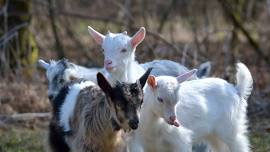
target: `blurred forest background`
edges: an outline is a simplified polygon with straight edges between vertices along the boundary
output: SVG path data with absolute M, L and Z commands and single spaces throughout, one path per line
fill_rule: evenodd
M 190 68 L 195 68 L 206 60 L 212 63 L 211 76 L 221 77 L 233 83 L 235 78 L 235 62 L 240 61 L 246 64 L 252 73 L 254 80 L 254 90 L 249 100 L 248 110 L 250 135 L 253 152 L 270 152 L 270 146 L 270 25 L 270 0 L 134 0 L 0 0 L 0 134 L 0 152 L 13 151 L 45 151 L 46 131 L 51 108 L 47 96 L 47 86 L 44 72 L 36 67 L 37 58 L 41 58 L 46 60 L 66 58 L 75 63 L 89 67 L 102 66 L 103 56 L 101 49 L 88 34 L 87 26 L 90 25 L 101 33 L 105 33 L 109 30 L 113 32 L 120 32 L 127 30 L 129 35 L 133 34 L 143 25 L 147 31 L 146 38 L 136 51 L 137 60 L 141 63 L 157 59 L 169 59 L 180 63 Z

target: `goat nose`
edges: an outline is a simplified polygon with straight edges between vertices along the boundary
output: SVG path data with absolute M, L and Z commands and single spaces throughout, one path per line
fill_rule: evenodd
M 129 124 L 130 128 L 134 130 L 138 128 L 139 120 L 136 118 L 137 119 L 133 119 L 129 121 Z
M 172 116 L 170 116 L 169 118 L 173 123 L 176 119 L 176 116 L 174 115 Z
M 49 95 L 48 97 L 50 101 L 53 99 L 53 95 Z
M 104 63 L 105 65 L 109 65 L 113 63 L 112 62 L 111 60 L 105 60 Z

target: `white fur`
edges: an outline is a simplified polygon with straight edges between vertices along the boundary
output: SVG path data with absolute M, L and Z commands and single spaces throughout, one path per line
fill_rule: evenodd
M 85 88 L 90 86 L 95 85 L 92 81 L 84 81 L 86 82 L 77 83 L 71 86 L 63 104 L 60 109 L 60 122 L 59 120 L 60 126 L 62 126 L 64 131 L 70 131 L 70 127 L 69 122 L 70 118 L 73 114 L 77 99 L 77 97 L 80 91 Z
M 100 34 L 92 28 L 88 27 L 89 31 L 91 35 L 95 40 L 99 37 L 98 39 L 103 39 L 102 43 L 98 42 L 102 47 L 104 56 L 104 69 L 106 69 L 105 63 L 106 59 L 112 61 L 111 67 L 113 67 L 113 69 L 107 72 L 111 74 L 107 77 L 112 84 L 117 80 L 124 82 L 134 83 L 149 67 L 153 67 L 152 74 L 156 76 L 165 75 L 177 76 L 188 70 L 187 68 L 175 62 L 167 60 L 155 60 L 151 62 L 148 62 L 144 64 L 139 64 L 135 59 L 135 55 L 136 47 L 131 47 L 131 41 L 139 32 L 146 31 L 142 27 L 133 37 L 129 37 L 125 32 L 121 33 L 109 33 L 105 35 Z M 124 48 L 127 52 L 121 52 Z M 140 40 L 142 41 L 144 37 Z
M 143 75 L 146 70 L 143 69 L 138 63 L 135 59 L 135 48 L 131 47 L 129 42 L 131 39 L 130 37 L 122 33 L 110 33 L 106 35 L 104 40 L 102 44 L 102 47 L 104 51 L 104 60 L 111 60 L 112 62 L 112 67 L 114 67 L 112 71 L 107 71 L 110 73 L 109 80 L 112 83 L 116 82 L 116 80 L 122 81 L 123 82 L 127 82 L 134 83 L 137 79 L 138 78 Z M 122 48 L 128 50 L 125 52 L 121 52 Z
M 252 78 L 250 72 L 243 63 L 237 63 L 237 84 L 234 86 L 224 80 L 217 78 L 209 78 L 187 81 L 180 84 L 178 83 L 176 78 L 168 76 L 161 76 L 156 78 L 157 86 L 154 90 L 147 87 L 145 93 L 146 98 L 144 106 L 150 105 L 149 108 L 148 113 L 152 112 L 158 117 L 162 118 L 167 121 L 169 119 L 168 110 L 172 115 L 176 115 L 180 125 L 193 132 L 193 143 L 208 142 L 213 151 L 221 152 L 225 152 L 229 151 L 234 152 L 249 152 L 249 141 L 247 135 L 247 124 L 246 113 L 247 103 L 245 99 L 249 96 L 252 86 Z M 163 98 L 164 102 L 158 102 L 157 97 Z M 152 138 L 160 137 L 160 133 L 155 137 L 150 134 Z M 147 131 L 143 134 L 145 135 L 151 131 Z
M 144 63 L 139 65 L 141 66 L 146 70 L 151 67 L 153 67 L 151 74 L 155 76 L 167 75 L 172 76 L 178 76 L 188 71 L 188 68 L 178 63 L 168 60 L 152 60 L 154 61 Z M 196 75 L 192 76 L 192 79 L 197 79 Z
M 237 78 L 237 84 L 236 88 L 238 89 L 239 95 L 245 99 L 246 101 L 248 97 L 251 94 L 253 81 L 251 75 L 251 74 L 247 67 L 242 63 L 238 63 L 237 66 L 237 71 L 239 71 L 236 76 Z
M 157 115 L 156 114 L 154 109 L 153 102 L 152 102 L 148 100 L 152 100 L 151 96 L 146 95 L 144 99 L 144 103 L 141 110 L 141 116 L 140 125 L 138 130 L 137 133 L 139 137 L 136 142 L 140 141 L 143 147 L 144 151 L 149 152 L 147 151 L 164 152 L 190 152 L 192 148 L 192 132 L 189 130 L 181 126 L 179 127 L 175 127 L 168 124 L 162 118 Z M 146 92 L 150 92 L 149 87 L 146 87 Z
M 98 72 L 100 72 L 104 74 L 106 74 L 106 71 L 101 68 L 88 68 L 78 65 L 72 63 L 73 66 L 74 64 L 74 67 L 72 68 L 68 68 L 66 69 L 64 74 L 65 80 L 69 80 L 69 77 L 72 76 L 76 78 L 80 78 L 91 81 L 97 84 L 96 76 Z

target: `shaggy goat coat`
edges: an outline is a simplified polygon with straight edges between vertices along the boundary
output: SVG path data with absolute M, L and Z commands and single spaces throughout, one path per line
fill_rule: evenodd
M 53 151 L 59 151 L 67 142 L 70 148 L 82 151 L 108 151 L 106 150 L 114 151 L 114 148 L 122 146 L 116 146 L 119 142 L 118 134 L 121 134 L 120 129 L 127 130 L 134 130 L 138 128 L 139 120 L 139 111 L 140 107 L 143 102 L 143 88 L 152 69 L 150 68 L 134 83 L 125 83 L 117 82 L 115 87 L 112 87 L 101 73 L 97 73 L 97 80 L 98 86 L 90 81 L 81 80 L 70 78 L 65 79 L 63 73 L 63 69 L 70 66 L 66 60 L 59 60 L 61 61 L 47 63 L 43 60 L 39 60 L 40 66 L 46 70 L 46 75 L 49 82 L 49 90 L 48 88 L 49 97 L 53 106 L 53 118 L 50 125 L 49 136 L 50 134 L 49 142 Z M 51 139 L 56 138 L 60 140 Z
M 97 152 L 118 151 L 117 147 L 122 147 L 121 136 L 121 131 L 114 131 L 111 121 L 111 115 L 109 107 L 106 102 L 106 98 L 105 95 L 100 88 L 93 83 L 88 81 L 81 81 L 74 83 L 70 83 L 61 89 L 58 95 L 55 99 L 58 102 L 54 102 L 54 113 L 61 127 L 67 143 L 71 147 L 72 151 L 85 152 L 83 151 Z

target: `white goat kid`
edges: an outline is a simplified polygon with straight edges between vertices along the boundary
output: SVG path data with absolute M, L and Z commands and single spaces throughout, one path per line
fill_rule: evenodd
M 93 29 L 92 27 L 88 26 L 89 33 L 99 45 L 101 45 L 104 52 L 104 67 L 112 76 L 108 79 L 112 82 L 115 82 L 115 80 L 119 80 L 125 82 L 133 82 L 144 73 L 147 68 L 152 67 L 153 69 L 152 74 L 156 76 L 162 75 L 166 75 L 177 76 L 189 70 L 187 68 L 175 62 L 167 60 L 154 60 L 153 62 L 149 62 L 140 65 L 135 59 L 135 51 L 137 46 L 144 40 L 146 31 L 144 27 L 141 27 L 137 33 L 133 37 L 129 37 L 126 31 L 122 33 L 112 33 L 108 32 L 105 36 Z
M 175 120 L 178 120 L 182 126 L 193 131 L 193 143 L 207 142 L 213 151 L 222 152 L 228 151 L 235 152 L 249 152 L 249 141 L 247 135 L 247 120 L 246 115 L 247 101 L 246 101 L 252 90 L 253 81 L 250 73 L 246 66 L 241 63 L 237 63 L 237 75 L 236 73 L 237 82 L 236 87 L 222 79 L 216 78 L 208 78 L 182 82 L 187 78 L 179 77 L 161 76 L 156 78 L 153 76 L 149 76 L 148 85 L 145 92 L 145 103 L 151 104 L 151 109 L 149 109 L 152 113 L 162 118 L 170 124 L 175 124 Z M 174 120 L 175 116 L 178 118 Z
M 158 106 L 164 106 L 154 102 L 152 92 L 153 91 L 151 87 L 154 83 L 154 77 L 150 76 L 147 82 L 149 86 L 145 87 L 145 92 L 147 93 L 144 97 L 145 102 L 144 103 L 141 110 L 141 123 L 136 133 L 137 133 L 138 138 L 135 142 L 140 142 L 143 146 L 144 151 L 149 152 L 188 152 L 192 151 L 192 131 L 189 130 L 179 125 L 175 119 L 177 118 L 173 114 L 174 109 L 170 109 L 170 107 L 164 109 L 168 111 L 158 111 L 163 109 L 161 108 L 155 108 Z M 197 70 L 193 70 L 181 76 L 183 80 L 189 79 Z M 161 113 L 164 112 L 165 114 L 169 119 L 164 121 L 165 120 L 160 117 L 159 113 Z M 176 90 L 170 88 L 171 94 L 177 94 Z M 174 88 L 176 84 L 169 84 Z

